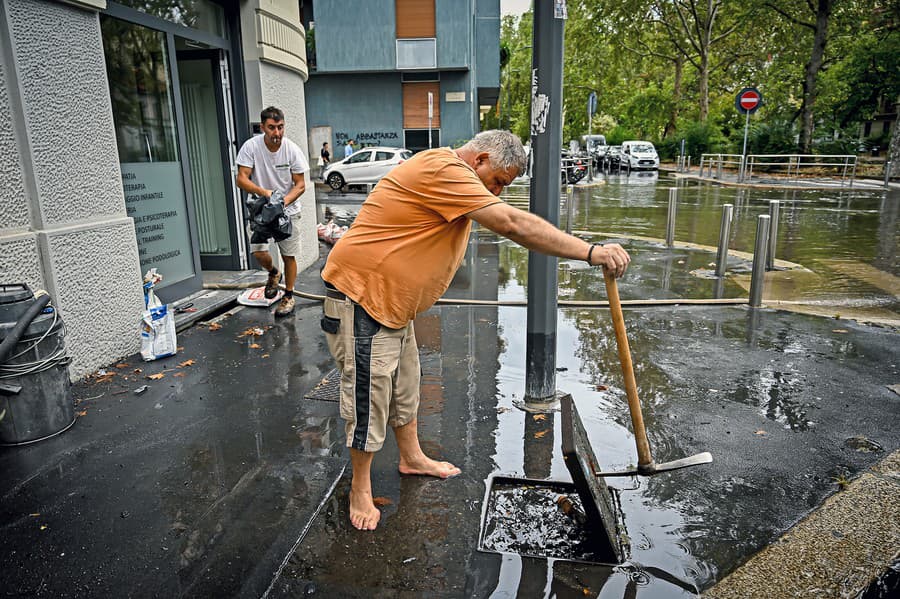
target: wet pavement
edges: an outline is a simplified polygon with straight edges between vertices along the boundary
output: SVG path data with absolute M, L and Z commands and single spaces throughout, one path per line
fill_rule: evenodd
M 396 445 L 389 440 L 375 458 L 372 479 L 383 517 L 376 532 L 355 531 L 348 521 L 349 472 L 337 404 L 303 398 L 333 366 L 319 328 L 320 304 L 299 299 L 293 316 L 277 321 L 264 309 L 245 308 L 179 333 L 179 355 L 146 364 L 135 355 L 76 385 L 80 418 L 66 434 L 32 446 L 0 449 L 3 592 L 10 596 L 473 597 L 679 597 L 703 592 L 769 544 L 850 481 L 900 447 L 900 397 L 887 386 L 900 383 L 900 359 L 896 331 L 841 320 L 740 306 L 667 306 L 626 309 L 625 316 L 651 447 L 658 462 L 710 450 L 714 463 L 647 479 L 612 479 L 629 540 L 628 561 L 615 566 L 478 551 L 486 482 L 494 474 L 569 482 L 562 454 L 559 414 L 527 414 L 516 407 L 525 386 L 525 307 L 441 305 L 416 320 L 423 372 L 419 431 L 425 450 L 460 465 L 463 474 L 447 481 L 398 474 Z M 573 396 L 602 469 L 621 469 L 635 463 L 634 446 L 609 313 L 599 306 L 559 309 L 557 387 Z M 714 282 L 690 274 L 713 259 L 706 252 L 630 240 L 634 264 L 619 286 L 622 299 L 714 297 Z M 480 230 L 447 296 L 503 301 L 524 299 L 528 253 Z M 608 228 L 646 234 L 659 217 L 649 208 L 660 201 L 650 184 L 642 217 L 640 189 L 630 188 L 635 211 L 619 214 L 611 196 L 587 207 L 589 230 L 600 214 L 614 213 Z M 560 287 L 563 297 L 605 300 L 601 273 L 574 261 L 561 261 Z M 867 264 L 896 253 L 896 218 L 889 248 L 890 230 L 858 252 Z M 317 265 L 301 273 L 298 289 L 321 293 Z M 708 236 L 699 212 L 678 227 Z M 745 294 L 738 282 L 726 281 L 724 297 Z M 531 530 L 536 515 L 529 513 L 520 525 Z

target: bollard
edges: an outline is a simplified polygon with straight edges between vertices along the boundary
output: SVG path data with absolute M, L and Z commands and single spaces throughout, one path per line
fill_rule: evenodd
M 718 155 L 717 168 L 716 175 L 715 179 L 719 180 L 722 178 L 722 174 L 723 160 L 721 155 Z
M 572 223 L 574 216 L 574 185 L 567 185 L 566 200 L 566 212 L 567 216 L 566 221 L 566 233 L 571 234 L 572 232 Z
M 677 188 L 669 188 L 666 239 L 666 245 L 670 248 L 674 246 L 675 224 L 677 196 L 678 191 Z
M 890 175 L 891 171 L 891 166 L 892 162 L 886 160 L 884 170 L 884 185 L 885 189 L 889 188 Z
M 770 217 L 767 215 L 759 215 L 758 220 L 757 227 L 755 248 L 753 257 L 749 304 L 752 307 L 757 308 L 762 306 L 762 299 L 764 282 L 766 255 L 768 244 L 769 222 Z
M 722 212 L 717 258 L 716 277 L 724 277 L 726 270 L 731 223 L 733 214 L 733 204 L 724 204 Z
M 687 158 L 686 168 L 686 172 L 688 172 L 690 171 L 691 163 L 691 155 L 688 155 Z
M 778 200 L 771 200 L 769 206 L 770 228 L 768 238 L 768 248 L 766 260 L 766 270 L 774 270 L 774 265 L 777 241 L 780 203 Z

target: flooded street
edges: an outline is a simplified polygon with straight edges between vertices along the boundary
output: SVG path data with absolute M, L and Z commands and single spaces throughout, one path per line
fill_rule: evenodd
M 659 463 L 710 450 L 714 463 L 651 477 L 611 478 L 628 538 L 627 562 L 617 566 L 584 563 L 577 533 L 566 546 L 557 534 L 568 526 L 551 500 L 526 490 L 493 500 L 492 508 L 532 497 L 518 531 L 506 529 L 486 553 L 478 550 L 485 487 L 491 476 L 570 481 L 560 448 L 559 415 L 524 413 L 526 307 L 502 304 L 526 298 L 527 251 L 480 229 L 446 297 L 496 301 L 496 306 L 442 305 L 416 319 L 417 337 L 424 356 L 420 427 L 425 448 L 461 466 L 463 474 L 445 482 L 398 475 L 395 446 L 388 442 L 373 466 L 383 513 L 380 529 L 371 534 L 351 530 L 346 518 L 347 481 L 342 482 L 285 568 L 273 595 L 378 596 L 398 591 L 442 597 L 679 597 L 702 592 L 775 539 L 849 480 L 900 446 L 900 403 L 888 387 L 900 380 L 896 332 L 842 320 L 742 306 L 663 306 L 626 309 L 625 318 L 650 445 Z M 682 189 L 676 226 L 676 241 L 715 245 L 723 203 L 735 203 L 732 250 L 752 251 L 757 215 L 766 213 L 769 198 L 783 201 L 777 257 L 803 265 L 819 278 L 801 288 L 807 299 L 836 306 L 854 304 L 896 311 L 899 297 L 888 288 L 897 277 L 898 199 L 880 193 L 747 191 L 691 185 Z M 625 469 L 637 461 L 609 311 L 601 307 L 560 307 L 557 336 L 557 389 L 573 396 L 602 470 Z M 575 230 L 596 232 L 596 241 L 624 236 L 664 237 L 667 191 L 651 174 L 575 191 Z M 627 239 L 634 263 L 619 285 L 622 299 L 746 297 L 746 290 L 730 276 L 722 288 L 690 272 L 710 266 L 714 253 L 692 248 L 666 248 L 659 241 Z M 602 273 L 576 261 L 560 261 L 559 284 L 562 299 L 605 300 Z M 554 552 L 551 558 L 526 557 L 543 535 Z M 379 563 L 350 582 L 345 574 L 352 563 Z M 512 187 L 507 201 L 528 205 L 527 187 Z M 747 272 L 746 260 L 730 260 L 729 271 Z

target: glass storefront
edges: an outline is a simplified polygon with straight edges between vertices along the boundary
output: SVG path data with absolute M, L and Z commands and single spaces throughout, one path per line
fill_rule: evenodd
M 247 267 L 239 197 L 232 176 L 237 126 L 234 117 L 229 57 L 239 47 L 232 41 L 239 17 L 236 8 L 228 10 L 211 0 L 181 0 L 177 2 L 159 2 L 148 0 L 125 0 L 110 2 L 100 21 L 127 213 L 134 219 L 142 273 L 155 267 L 164 279 L 158 287 L 169 298 L 180 297 L 200 288 L 203 270 L 231 270 Z
M 160 32 L 113 18 L 103 17 L 101 21 L 102 32 L 127 212 L 134 219 L 142 274 L 154 267 L 164 276 L 162 288 L 196 275 L 192 250 L 189 222 L 178 141 L 169 53 L 165 35 Z
M 224 9 L 210 0 L 180 0 L 176 2 L 160 2 L 156 0 L 118 0 L 120 4 L 176 24 L 207 32 L 220 37 L 225 37 L 225 24 Z

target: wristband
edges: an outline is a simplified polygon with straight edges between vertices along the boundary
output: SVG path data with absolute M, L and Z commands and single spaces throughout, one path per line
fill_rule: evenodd
M 596 244 L 591 244 L 591 246 L 587 255 L 586 261 L 588 265 L 593 266 L 592 262 L 591 261 L 593 251 L 595 247 L 602 247 L 605 245 L 601 243 L 594 243 Z

